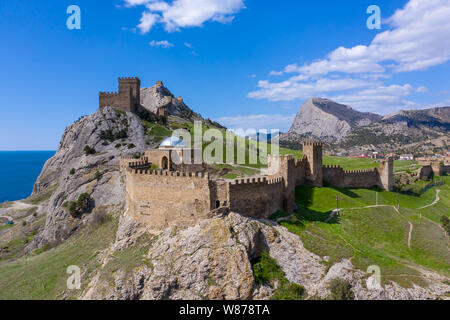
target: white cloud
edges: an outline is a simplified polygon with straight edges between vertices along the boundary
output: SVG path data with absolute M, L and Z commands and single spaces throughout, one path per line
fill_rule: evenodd
M 231 129 L 241 129 L 245 130 L 254 129 L 257 131 L 261 129 L 275 130 L 277 129 L 284 132 L 288 130 L 292 123 L 295 117 L 295 114 L 288 115 L 274 114 L 256 114 L 252 115 L 247 115 L 235 116 L 223 117 L 215 119 L 217 121 L 222 124 Z
M 201 27 L 206 21 L 212 21 L 222 23 L 229 23 L 234 19 L 234 15 L 245 7 L 244 0 L 174 0 L 170 2 L 166 0 L 124 0 L 126 6 L 132 7 L 133 6 L 145 5 L 146 11 L 143 12 L 141 20 L 138 26 L 142 33 L 146 33 L 150 31 L 153 26 L 158 23 L 163 24 L 166 31 L 171 32 L 178 31 L 182 28 L 191 27 Z
M 194 49 L 193 45 L 190 43 L 184 42 L 184 44 L 187 48 L 192 49 Z
M 412 107 L 416 104 L 404 98 L 415 93 L 425 93 L 429 90 L 422 86 L 414 89 L 411 85 L 387 85 L 381 82 L 396 73 L 426 70 L 430 68 L 444 63 L 450 60 L 450 0 L 410 0 L 403 8 L 396 11 L 393 16 L 386 20 L 388 29 L 376 35 L 369 45 L 357 45 L 350 48 L 340 47 L 329 53 L 325 58 L 304 65 L 290 64 L 285 67 L 282 72 L 290 75 L 289 79 L 278 83 L 265 80 L 259 81 L 257 90 L 249 93 L 247 97 L 277 101 L 283 101 L 311 97 L 315 95 L 326 95 L 343 103 L 350 103 L 354 106 L 358 106 L 375 111 L 389 107 Z M 281 72 L 270 72 L 271 75 L 280 74 Z
M 259 81 L 258 84 L 259 89 L 248 94 L 248 98 L 263 99 L 267 99 L 273 101 L 289 101 L 297 99 L 306 99 L 317 95 L 321 95 L 325 93 L 332 92 L 369 87 L 375 84 L 367 80 L 347 78 L 334 79 L 324 78 L 307 82 L 299 81 L 296 76 L 285 81 L 278 83 L 271 83 L 267 80 Z
M 150 46 L 155 47 L 169 48 L 174 46 L 173 44 L 166 40 L 161 41 L 157 41 L 153 40 L 149 43 Z
M 283 71 L 272 71 L 268 74 L 271 76 L 279 76 L 283 75 Z
M 142 33 L 146 33 L 150 31 L 154 24 L 157 23 L 160 17 L 158 15 L 146 12 L 144 12 L 140 20 L 140 22 L 138 26 L 137 26 L 141 31 Z

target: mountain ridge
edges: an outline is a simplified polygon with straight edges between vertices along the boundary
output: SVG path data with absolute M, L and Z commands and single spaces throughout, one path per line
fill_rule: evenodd
M 303 104 L 300 108 L 289 131 L 280 136 L 280 143 L 285 147 L 299 148 L 299 140 L 316 139 L 324 141 L 332 151 L 347 155 L 369 149 L 376 151 L 389 152 L 406 150 L 411 153 L 422 154 L 429 152 L 445 151 L 448 146 L 448 134 L 450 130 L 450 107 L 442 107 L 412 110 L 401 110 L 395 113 L 383 116 L 377 114 L 357 111 L 346 105 L 340 104 L 328 99 L 312 98 Z

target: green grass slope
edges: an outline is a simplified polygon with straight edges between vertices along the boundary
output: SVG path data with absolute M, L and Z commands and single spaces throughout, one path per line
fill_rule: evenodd
M 398 194 L 377 189 L 351 189 L 329 188 L 297 187 L 296 194 L 298 208 L 289 220 L 280 223 L 300 236 L 306 248 L 319 255 L 330 257 L 330 265 L 344 258 L 351 258 L 353 264 L 364 271 L 371 265 L 378 265 L 381 269 L 383 282 L 394 281 L 406 287 L 412 284 L 427 285 L 418 270 L 427 269 L 436 271 L 446 276 L 450 276 L 450 261 L 449 240 L 438 220 L 443 214 L 450 215 L 448 210 L 450 203 L 450 177 L 444 177 L 445 185 L 428 188 L 422 195 L 406 194 L 399 194 L 399 211 L 395 210 Z M 337 207 L 336 195 L 339 200 L 340 215 L 328 221 L 331 211 Z M 441 190 L 439 203 L 423 209 L 417 209 L 433 203 L 437 189 Z M 370 207 L 376 204 L 377 193 L 379 207 Z M 411 239 L 407 240 L 411 231 Z M 280 212 L 278 216 L 286 215 Z M 409 223 L 413 225 L 412 231 Z

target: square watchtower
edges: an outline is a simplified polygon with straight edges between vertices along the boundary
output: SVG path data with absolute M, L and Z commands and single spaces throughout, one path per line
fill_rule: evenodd
M 119 78 L 119 88 L 118 92 L 99 92 L 99 107 L 102 108 L 107 106 L 115 108 L 121 110 L 134 113 L 138 112 L 140 105 L 140 79 L 136 77 L 134 78 Z
M 303 156 L 307 161 L 307 165 L 306 180 L 308 184 L 319 187 L 323 186 L 323 173 L 322 150 L 323 144 L 320 142 L 303 142 Z

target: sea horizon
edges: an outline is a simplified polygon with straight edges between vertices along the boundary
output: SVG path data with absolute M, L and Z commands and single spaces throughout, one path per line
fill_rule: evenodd
M 0 150 L 0 203 L 7 201 L 17 201 L 29 197 L 33 191 L 33 186 L 43 167 L 46 161 L 54 155 L 56 151 L 52 150 Z

